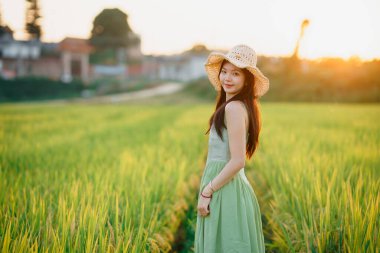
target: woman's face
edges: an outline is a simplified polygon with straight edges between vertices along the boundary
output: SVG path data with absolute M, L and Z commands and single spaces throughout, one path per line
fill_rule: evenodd
M 227 100 L 240 92 L 244 85 L 245 80 L 245 76 L 244 75 L 243 70 L 228 62 L 225 62 L 222 66 L 221 71 L 219 77 L 221 84 L 225 92 L 226 92 Z

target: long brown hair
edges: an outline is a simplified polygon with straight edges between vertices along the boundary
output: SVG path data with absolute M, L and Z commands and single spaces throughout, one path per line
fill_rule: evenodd
M 242 69 L 245 77 L 245 84 L 240 92 L 227 101 L 226 100 L 226 94 L 222 86 L 216 100 L 216 105 L 215 110 L 209 120 L 209 127 L 205 134 L 209 133 L 209 132 L 214 122 L 215 129 L 220 138 L 223 140 L 222 131 L 222 127 L 227 128 L 224 122 L 225 112 L 225 107 L 229 102 L 237 100 L 242 101 L 245 105 L 247 109 L 249 122 L 248 131 L 248 139 L 246 145 L 246 155 L 249 160 L 254 153 L 258 146 L 259 142 L 259 135 L 261 127 L 261 117 L 260 112 L 258 106 L 258 98 L 255 94 L 255 79 L 253 75 L 246 69 Z M 221 67 L 219 71 L 219 75 L 222 68 L 224 64 L 228 60 L 223 60 Z

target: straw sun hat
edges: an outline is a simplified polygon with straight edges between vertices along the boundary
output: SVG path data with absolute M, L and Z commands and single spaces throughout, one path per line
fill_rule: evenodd
M 241 68 L 245 68 L 254 75 L 256 88 L 255 93 L 256 96 L 260 97 L 268 91 L 269 87 L 269 82 L 268 78 L 264 76 L 262 72 L 256 67 L 257 61 L 257 56 L 255 51 L 251 48 L 245 45 L 237 45 L 231 49 L 228 53 L 224 54 L 219 52 L 212 52 L 208 57 L 205 67 L 208 77 L 211 83 L 218 92 L 221 88 L 221 84 L 219 78 L 219 74 L 222 63 L 224 59 L 228 61 L 237 67 Z

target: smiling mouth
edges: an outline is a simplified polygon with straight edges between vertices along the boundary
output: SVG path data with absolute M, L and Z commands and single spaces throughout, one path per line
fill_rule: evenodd
M 233 87 L 233 85 L 225 84 L 224 85 L 228 87 Z

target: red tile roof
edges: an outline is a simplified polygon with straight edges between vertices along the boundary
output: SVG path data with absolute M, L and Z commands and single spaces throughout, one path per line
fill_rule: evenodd
M 88 40 L 84 39 L 74 38 L 66 37 L 66 38 L 62 40 L 59 44 L 59 49 L 62 51 L 67 51 L 75 53 L 90 53 L 93 49 Z

